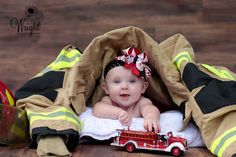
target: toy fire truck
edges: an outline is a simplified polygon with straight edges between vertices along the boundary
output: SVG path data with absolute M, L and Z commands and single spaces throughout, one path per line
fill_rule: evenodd
M 124 147 L 128 152 L 132 152 L 136 149 L 154 150 L 159 151 L 169 152 L 173 155 L 175 156 L 179 156 L 185 151 L 188 149 L 187 140 L 183 138 L 173 136 L 172 132 L 167 133 L 167 135 L 158 133 L 141 131 L 135 131 L 131 130 L 127 129 L 129 130 L 117 130 L 118 132 L 118 136 L 114 138 L 114 141 L 110 144 L 113 146 Z

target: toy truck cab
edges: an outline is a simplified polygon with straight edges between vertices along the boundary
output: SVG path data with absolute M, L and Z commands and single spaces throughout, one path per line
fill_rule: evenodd
M 181 155 L 182 153 L 188 149 L 187 143 L 186 139 L 180 137 L 176 137 L 172 135 L 172 132 L 170 132 L 166 135 L 152 132 L 136 131 L 128 130 L 118 130 L 118 136 L 114 138 L 114 141 L 110 144 L 113 146 L 124 147 L 128 152 L 132 152 L 136 149 L 140 149 L 153 150 L 159 151 L 170 152 L 172 155 L 177 156 Z

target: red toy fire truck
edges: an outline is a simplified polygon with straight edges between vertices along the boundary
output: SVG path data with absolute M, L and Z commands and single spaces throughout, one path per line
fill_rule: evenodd
M 114 141 L 110 145 L 115 146 L 124 147 L 128 152 L 132 152 L 136 149 L 154 150 L 159 151 L 169 152 L 173 155 L 175 156 L 179 156 L 185 151 L 188 149 L 187 140 L 183 138 L 173 136 L 172 132 L 170 132 L 166 135 L 152 132 L 139 131 L 135 131 L 131 130 L 127 129 L 129 130 L 117 130 L 118 132 L 118 136 L 114 138 Z

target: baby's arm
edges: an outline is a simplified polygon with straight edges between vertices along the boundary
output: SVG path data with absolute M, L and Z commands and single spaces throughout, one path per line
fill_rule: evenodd
M 100 118 L 104 118 L 117 119 L 124 125 L 129 126 L 131 123 L 131 118 L 126 111 L 116 106 L 112 105 L 112 103 L 109 97 L 107 96 L 105 96 L 102 100 L 94 105 L 93 111 L 93 115 Z
M 160 117 L 160 112 L 158 108 L 154 106 L 150 100 L 146 98 L 141 98 L 140 103 L 140 110 L 142 115 L 144 119 L 144 128 L 149 131 L 152 131 L 153 127 L 155 132 L 159 132 L 160 130 L 160 121 L 159 123 Z

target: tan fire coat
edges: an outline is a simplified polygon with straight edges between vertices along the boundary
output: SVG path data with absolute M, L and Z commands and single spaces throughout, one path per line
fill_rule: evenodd
M 85 110 L 86 105 L 91 105 L 100 100 L 104 93 L 101 88 L 101 84 L 103 80 L 102 73 L 106 64 L 115 57 L 121 54 L 121 50 L 134 45 L 142 51 L 146 51 L 152 70 L 152 77 L 148 80 L 150 85 L 145 94 L 148 97 L 160 108 L 171 109 L 178 106 L 184 113 L 184 121 L 185 126 L 192 117 L 199 128 L 207 148 L 213 153 L 218 156 L 230 156 L 236 152 L 236 124 L 233 122 L 236 117 L 235 108 L 236 110 L 236 89 L 235 74 L 223 67 L 215 67 L 204 64 L 195 63 L 194 51 L 187 39 L 182 34 L 177 34 L 160 43 L 158 43 L 142 30 L 135 27 L 127 27 L 114 30 L 93 39 L 81 56 L 79 61 L 71 67 L 64 69 L 63 73 L 61 86 L 57 86 L 53 90 L 58 92 L 51 101 L 43 95 L 33 95 L 22 99 L 18 97 L 17 106 L 26 107 L 26 110 L 34 111 L 35 113 L 39 112 L 54 111 L 62 106 L 66 107 L 70 112 L 74 111 L 77 115 L 81 113 Z M 33 129 L 43 127 L 50 128 L 43 133 L 50 132 L 51 128 L 58 131 L 68 130 L 70 127 L 74 130 L 80 130 L 74 126 L 65 124 L 54 127 L 55 120 L 48 123 L 38 120 L 37 124 L 31 124 L 31 136 Z

